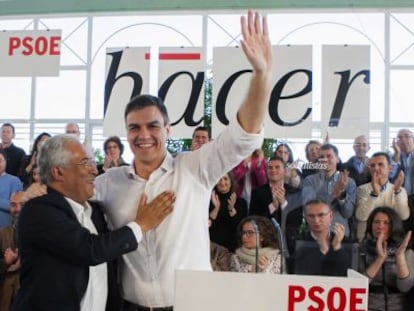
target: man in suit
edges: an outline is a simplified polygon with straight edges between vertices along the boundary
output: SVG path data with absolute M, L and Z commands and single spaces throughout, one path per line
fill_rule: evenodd
M 253 190 L 249 212 L 250 215 L 260 215 L 269 218 L 274 217 L 281 226 L 282 231 L 285 233 L 289 250 L 292 251 L 292 243 L 302 222 L 302 214 L 301 193 L 300 189 L 292 187 L 284 182 L 284 162 L 282 158 L 278 156 L 274 156 L 268 161 L 266 166 L 268 183 Z
M 87 201 L 94 193 L 94 181 L 97 171 L 94 161 L 89 156 L 86 148 L 72 135 L 58 135 L 45 142 L 40 152 L 38 160 L 42 184 L 47 185 L 47 194 L 30 200 L 24 206 L 19 217 L 18 230 L 18 241 L 21 264 L 20 276 L 21 286 L 14 303 L 13 310 L 60 310 L 101 311 L 105 310 L 109 289 L 107 273 L 108 269 L 106 262 L 111 261 L 126 253 L 135 250 L 142 238 L 143 233 L 155 228 L 171 211 L 175 197 L 171 191 L 165 191 L 148 204 L 145 195 L 141 198 L 135 220 L 113 231 L 100 234 L 102 223 L 93 222 L 95 211 Z
M 357 187 L 365 183 L 369 182 L 370 177 L 367 164 L 369 159 L 367 155 L 368 151 L 370 150 L 370 146 L 368 138 L 364 135 L 360 135 L 354 139 L 353 150 L 354 148 L 355 155 L 351 157 L 348 161 L 343 164 L 343 167 L 349 171 L 349 177 L 353 179 Z

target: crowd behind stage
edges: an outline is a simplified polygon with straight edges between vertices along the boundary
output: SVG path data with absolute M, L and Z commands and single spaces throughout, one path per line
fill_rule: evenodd
M 348 268 L 358 270 L 370 279 L 369 296 L 370 310 L 408 310 L 408 305 L 414 303 L 414 256 L 411 232 L 414 228 L 414 135 L 409 129 L 400 129 L 392 145 L 393 153 L 377 152 L 369 155 L 370 147 L 368 138 L 363 135 L 356 137 L 353 144 L 355 155 L 348 159 L 341 159 L 339 149 L 328 141 L 309 140 L 305 148 L 307 162 L 298 167 L 291 146 L 286 143 L 279 144 L 270 158 L 266 159 L 261 148 L 256 151 L 219 179 L 212 191 L 208 218 L 209 222 L 211 263 L 213 271 L 227 271 L 261 273 L 285 273 L 311 275 L 345 276 Z M 0 261 L 0 310 L 10 310 L 14 295 L 18 291 L 20 262 L 15 230 L 21 208 L 28 199 L 45 194 L 47 189 L 40 183 L 37 159 L 42 144 L 52 136 L 44 132 L 37 136 L 29 154 L 14 144 L 15 128 L 11 123 L 4 123 L 1 128 L 0 163 L 0 247 L 2 254 Z M 105 140 L 103 147 L 105 154 L 104 162 L 97 167 L 97 174 L 104 174 L 113 167 L 130 165 L 122 159 L 124 146 L 118 136 L 113 136 Z M 209 128 L 197 127 L 193 134 L 190 152 L 201 152 L 210 139 Z M 79 128 L 76 123 L 67 123 L 65 133 L 80 137 Z

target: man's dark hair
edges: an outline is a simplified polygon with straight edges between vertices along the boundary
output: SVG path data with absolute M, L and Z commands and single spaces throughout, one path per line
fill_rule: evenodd
M 199 131 L 203 131 L 207 132 L 209 140 L 210 138 L 211 140 L 211 136 L 210 129 L 208 127 L 204 126 L 199 126 L 195 128 L 193 132 L 192 138 L 194 138 L 196 132 Z
M 144 95 L 138 95 L 132 98 L 125 108 L 124 114 L 124 118 L 126 121 L 127 116 L 131 111 L 138 110 L 148 107 L 153 106 L 157 107 L 161 114 L 164 120 L 164 125 L 170 124 L 169 123 L 169 118 L 166 106 L 164 104 L 161 98 L 154 96 L 146 94 L 142 94 Z
M 267 163 L 271 161 L 278 161 L 282 162 L 283 165 L 285 165 L 283 158 L 279 156 L 275 155 L 272 156 L 272 157 L 268 159 Z
M 331 206 L 330 205 L 326 200 L 320 198 L 316 198 L 308 201 L 303 205 L 303 212 L 305 216 L 305 211 L 307 207 L 311 205 L 322 204 L 327 205 L 330 210 L 332 210 Z
M 322 145 L 320 150 L 330 150 L 335 151 L 333 152 L 337 155 L 335 156 L 339 156 L 339 152 L 337 147 L 335 145 L 328 143 Z
M 378 157 L 382 156 L 386 158 L 388 165 L 392 164 L 391 163 L 391 158 L 389 154 L 385 152 L 378 152 L 374 153 L 371 157 L 371 158 Z
M 6 123 L 2 124 L 1 128 L 2 128 L 7 126 L 12 128 L 12 133 L 15 134 L 15 129 L 14 125 L 13 125 L 10 123 Z

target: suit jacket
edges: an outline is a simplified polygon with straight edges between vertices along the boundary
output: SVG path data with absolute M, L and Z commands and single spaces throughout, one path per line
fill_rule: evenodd
M 272 195 L 269 183 L 266 184 L 252 191 L 251 204 L 250 203 L 249 215 L 260 215 L 269 218 L 269 219 L 273 217 L 277 220 L 280 225 L 282 232 L 284 233 L 289 253 L 293 251 L 294 244 L 294 240 L 298 233 L 302 222 L 303 215 L 303 210 L 301 200 L 301 193 L 300 189 L 295 188 L 287 184 L 283 184 L 286 191 L 285 197 L 288 203 L 282 212 L 280 208 L 276 210 L 272 215 L 269 210 L 269 205 L 272 201 Z
M 80 302 L 86 290 L 89 278 L 89 266 L 96 265 L 113 260 L 126 253 L 136 249 L 138 244 L 132 230 L 126 226 L 111 232 L 97 235 L 92 234 L 79 223 L 71 207 L 62 195 L 48 186 L 48 194 L 28 201 L 23 208 L 20 214 L 18 226 L 18 241 L 21 259 L 20 281 L 21 285 L 13 306 L 13 311 L 50 310 L 71 311 L 80 309 Z

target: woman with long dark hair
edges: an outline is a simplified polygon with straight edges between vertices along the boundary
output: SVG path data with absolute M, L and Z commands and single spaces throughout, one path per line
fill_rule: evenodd
M 23 182 L 24 188 L 27 188 L 31 183 L 34 168 L 36 167 L 36 163 L 38 154 L 42 145 L 45 141 L 51 137 L 50 133 L 45 132 L 41 132 L 35 139 L 30 154 L 25 156 L 22 163 L 20 171 L 20 178 Z
M 414 253 L 411 249 L 407 249 L 411 236 L 411 231 L 405 234 L 402 222 L 395 210 L 389 207 L 377 207 L 370 215 L 367 221 L 367 228 L 363 244 L 361 260 L 361 272 L 370 278 L 368 308 L 371 311 L 383 310 L 388 311 L 398 311 L 409 310 L 407 302 L 407 292 L 414 286 Z
M 213 189 L 210 203 L 209 216 L 211 221 L 210 232 L 210 240 L 225 247 L 229 250 L 233 252 L 237 245 L 236 228 L 240 221 L 247 216 L 247 212 L 248 212 L 246 200 L 240 197 L 234 192 L 235 183 L 230 172 L 221 177 L 219 181 Z

